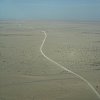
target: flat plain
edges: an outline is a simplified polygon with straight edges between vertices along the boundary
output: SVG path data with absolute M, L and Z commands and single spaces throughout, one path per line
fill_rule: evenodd
M 43 52 L 49 57 L 55 61 L 69 69 L 74 72 L 80 75 L 90 82 L 96 90 L 100 93 L 100 22 L 78 22 L 50 21 L 14 21 L 8 20 L 4 21 L 0 21 L 0 100 L 99 100 L 99 99 L 96 95 L 86 83 L 79 78 L 78 78 L 74 75 L 70 73 L 65 71 L 58 66 L 44 58 L 40 51 L 40 47 L 44 38 L 44 34 L 40 31 L 46 31 L 47 35 L 47 38 L 43 47 Z

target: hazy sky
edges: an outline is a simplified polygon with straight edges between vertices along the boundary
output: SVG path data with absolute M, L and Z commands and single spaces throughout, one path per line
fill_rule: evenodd
M 36 19 L 43 20 L 47 19 L 48 21 L 48 19 L 53 20 L 51 19 L 56 20 L 100 20 L 100 0 L 0 0 L 0 19 Z

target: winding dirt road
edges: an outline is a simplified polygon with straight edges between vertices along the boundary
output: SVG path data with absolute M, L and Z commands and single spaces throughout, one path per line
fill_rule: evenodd
M 100 95 L 92 85 L 92 84 L 88 82 L 85 78 L 70 70 L 58 63 L 52 59 L 45 55 L 42 49 L 43 49 L 43 46 L 45 42 L 47 37 L 47 33 L 44 31 L 41 32 L 44 33 L 44 37 L 45 36 L 42 43 L 40 47 L 40 51 L 41 53 L 46 59 L 55 64 L 64 70 L 71 73 L 79 78 L 85 82 L 91 89 L 96 95 L 100 100 Z

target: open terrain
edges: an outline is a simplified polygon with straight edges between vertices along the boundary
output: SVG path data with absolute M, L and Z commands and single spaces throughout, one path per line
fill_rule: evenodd
M 43 51 L 47 56 L 51 58 L 55 61 L 81 76 L 88 80 L 97 91 L 100 95 L 100 27 L 100 23 L 98 22 L 73 22 L 53 21 L 0 21 L 0 100 L 100 100 L 97 96 L 86 83 L 79 78 L 72 74 L 62 69 L 58 66 L 48 60 L 42 55 L 40 51 L 40 47 L 42 43 L 44 38 L 44 34 L 40 31 L 45 30 L 48 36 L 43 47 Z

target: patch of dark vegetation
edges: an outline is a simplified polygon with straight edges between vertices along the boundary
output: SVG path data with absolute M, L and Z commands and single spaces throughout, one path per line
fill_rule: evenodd
M 95 66 L 100 66 L 100 62 L 94 62 L 90 65 Z
M 83 34 L 88 34 L 88 32 L 80 32 Z
M 57 100 L 67 100 L 67 98 L 63 97 L 65 98 L 57 98 Z
M 100 34 L 100 33 L 93 33 L 96 34 Z
M 15 32 L 29 32 L 34 30 L 30 28 L 31 29 L 25 28 L 27 29 L 23 28 L 12 28 L 14 29 L 10 28 L 3 28 L 4 31 Z
M 6 61 L 5 60 L 1 61 L 5 63 Z
M 100 41 L 96 41 L 94 42 L 100 43 Z
M 55 81 L 59 81 L 64 80 L 65 81 L 69 79 L 69 80 L 73 80 L 75 78 L 73 77 L 69 77 L 71 78 L 68 77 L 66 78 L 58 78 L 46 79 L 38 79 L 40 80 L 36 79 L 38 80 L 29 81 L 19 82 L 14 82 L 16 83 L 13 82 L 9 84 L 3 84 L 2 87 L 5 87 L 18 85 L 22 85 L 25 84 L 23 85 L 27 84 L 25 85 L 29 84 L 41 82 L 46 82 Z
M 96 33 L 88 32 L 80 32 L 83 34 L 100 34 L 100 33 Z
M 69 72 L 63 71 L 59 73 L 49 74 L 38 74 L 26 73 L 23 75 L 34 76 L 55 76 L 60 75 L 71 74 Z
M 0 56 L 2 56 L 1 52 L 0 51 Z
M 96 69 L 93 70 L 98 70 L 99 72 L 100 68 L 96 68 Z
M 0 100 L 8 100 L 3 97 L 0 97 Z
M 32 36 L 32 34 L 0 34 L 0 36 Z

